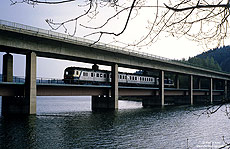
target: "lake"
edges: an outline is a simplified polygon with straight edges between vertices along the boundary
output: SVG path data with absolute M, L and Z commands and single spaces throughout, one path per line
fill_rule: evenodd
M 164 148 L 169 149 L 184 148 L 217 148 L 224 145 L 223 136 L 226 142 L 230 142 L 230 120 L 226 115 L 225 110 L 230 105 L 226 105 L 210 116 L 206 114 L 201 114 L 205 111 L 206 107 L 193 107 L 187 106 L 167 107 L 163 109 L 159 108 L 142 108 L 141 102 L 129 101 L 119 101 L 119 110 L 114 112 L 103 111 L 99 112 L 91 112 L 91 101 L 90 97 L 37 97 L 37 115 L 25 117 L 0 117 L 0 148 L 42 148 L 46 149 L 55 148 L 69 148 L 73 149 L 78 148 L 148 148 L 159 149 Z

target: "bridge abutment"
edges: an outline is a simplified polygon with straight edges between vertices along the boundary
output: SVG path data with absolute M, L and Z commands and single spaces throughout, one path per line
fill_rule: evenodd
M 36 54 L 33 52 L 31 52 L 26 55 L 26 76 L 25 85 L 24 96 L 3 96 L 2 99 L 2 115 L 12 115 L 16 114 L 21 115 L 19 114 L 24 115 L 36 114 Z M 13 82 L 13 56 L 8 54 L 6 54 L 4 58 L 5 58 L 3 62 L 3 67 L 7 69 L 3 69 L 3 74 L 6 74 L 6 78 L 5 82 Z M 10 79 L 8 78 L 12 78 L 12 79 Z

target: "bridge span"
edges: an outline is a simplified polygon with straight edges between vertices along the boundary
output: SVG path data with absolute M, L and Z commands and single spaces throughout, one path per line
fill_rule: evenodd
M 103 96 L 107 94 L 111 95 L 111 86 L 99 85 L 85 85 L 69 84 L 41 83 L 37 83 L 37 85 L 36 92 L 37 92 L 36 96 Z M 150 96 L 159 95 L 159 88 L 147 87 L 142 87 L 122 86 L 118 86 L 119 96 L 128 96 L 130 97 L 135 96 L 133 97 L 140 96 L 138 97 L 145 96 Z M 0 95 L 3 96 L 24 96 L 25 85 L 24 83 L 6 82 L 1 82 L 0 85 Z M 175 96 L 188 95 L 188 89 L 166 88 L 165 89 L 165 96 Z M 193 93 L 194 96 L 199 95 L 208 95 L 209 93 L 209 89 L 195 89 L 194 88 Z M 215 89 L 217 90 L 213 90 L 213 96 L 218 96 L 223 95 L 224 91 L 225 90 L 218 89 L 220 90 Z
M 3 96 L 2 101 L 2 114 L 15 113 L 36 114 L 36 96 L 43 95 L 47 96 L 52 94 L 63 95 L 81 95 L 79 91 L 85 92 L 85 95 L 89 95 L 93 96 L 92 101 L 92 109 L 99 109 L 101 108 L 118 109 L 118 96 L 125 96 L 139 95 L 143 94 L 149 97 L 143 100 L 143 106 L 152 106 L 159 105 L 164 106 L 166 97 L 174 94 L 179 99 L 185 103 L 194 104 L 195 96 L 207 96 L 209 100 L 209 103 L 213 103 L 216 94 L 224 96 L 221 98 L 228 99 L 230 74 L 186 64 L 172 60 L 145 53 L 140 52 L 101 43 L 95 43 L 92 41 L 46 30 L 11 22 L 0 20 L 0 52 L 7 52 L 3 57 L 3 76 L 5 76 L 2 81 L 8 83 L 0 83 L 1 90 L 5 90 L 5 93 L 0 91 L 0 95 Z M 60 59 L 84 62 L 95 64 L 101 64 L 111 66 L 112 80 L 111 87 L 89 86 L 88 87 L 73 85 L 44 85 L 36 83 L 36 56 Z M 127 88 L 118 86 L 118 67 L 123 67 L 158 72 L 159 84 L 157 88 Z M 24 84 L 11 84 L 13 77 L 13 56 L 9 53 L 26 54 L 26 76 Z M 175 89 L 165 89 L 164 80 L 166 74 L 174 74 Z M 186 77 L 187 81 L 187 87 L 183 90 L 180 86 L 180 76 Z M 206 80 L 207 87 L 202 89 L 202 80 Z M 217 84 L 221 84 L 219 90 L 216 88 Z M 20 101 L 17 97 L 18 92 L 20 95 Z M 6 94 L 7 91 L 12 93 Z

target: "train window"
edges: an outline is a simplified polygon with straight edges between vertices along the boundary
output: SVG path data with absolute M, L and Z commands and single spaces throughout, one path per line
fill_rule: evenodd
M 104 74 L 104 78 L 106 78 L 106 74 Z
M 122 77 L 123 76 L 119 75 L 119 78 L 122 79 Z
M 135 77 L 135 80 L 137 80 L 137 77 Z
M 99 73 L 98 74 L 97 72 L 96 77 L 99 77 Z
M 88 73 L 87 72 L 83 72 L 83 76 L 88 76 Z
M 123 74 L 123 79 L 125 79 L 125 76 Z
M 94 77 L 94 73 L 91 73 L 91 77 Z
M 103 77 L 103 74 L 100 74 L 100 77 Z

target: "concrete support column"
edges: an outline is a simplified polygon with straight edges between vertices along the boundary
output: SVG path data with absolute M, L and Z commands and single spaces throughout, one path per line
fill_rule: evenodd
M 225 99 L 229 98 L 227 97 L 228 93 L 228 84 L 227 80 L 224 80 L 224 99 Z
M 213 79 L 212 84 L 213 82 L 213 90 L 216 90 L 217 89 L 217 85 L 218 81 L 217 79 Z
M 161 70 L 159 73 L 159 94 L 161 102 L 162 107 L 164 107 L 164 101 L 165 103 L 164 98 L 164 71 Z
M 26 54 L 26 72 L 25 89 L 25 93 L 26 107 L 25 105 L 26 110 L 26 114 L 36 114 L 36 54 L 33 52 Z
M 3 55 L 3 66 L 2 75 L 3 73 L 2 80 L 4 82 L 13 82 L 13 56 L 11 54 L 7 53 L 8 54 Z M 12 112 L 8 112 L 12 109 L 11 107 L 11 103 L 10 105 L 9 100 L 13 98 L 14 97 L 10 97 L 4 96 L 2 98 L 2 106 L 1 111 L 2 115 L 6 115 Z
M 180 85 L 179 79 L 179 76 L 180 75 L 176 74 L 175 79 L 175 86 L 178 90 Z
M 212 105 L 213 103 L 213 79 L 211 77 L 210 79 L 209 83 L 210 81 L 209 86 L 209 91 L 210 101 Z
M 118 109 L 118 64 L 113 64 L 112 67 L 112 75 L 111 90 L 111 96 L 114 100 L 114 109 Z
M 3 79 L 2 77 L 3 82 L 13 82 L 13 56 L 11 54 L 7 53 L 8 54 L 3 55 L 3 73 L 2 71 L 3 77 L 2 75 Z
M 2 97 L 2 115 L 20 114 L 27 115 L 32 114 L 36 114 L 36 54 L 33 52 L 26 54 L 26 73 L 25 88 L 25 92 L 24 96 L 14 97 L 15 96 L 9 97 Z M 11 56 L 7 54 L 5 57 L 5 58 L 4 62 L 8 62 L 7 63 L 2 64 L 6 66 L 3 67 L 7 67 L 7 64 L 8 66 L 7 71 L 4 70 L 5 73 L 6 71 L 8 76 L 13 74 L 12 66 L 13 67 L 11 63 L 12 63 L 12 56 Z M 6 78 L 12 78 L 12 76 L 8 77 Z M 8 64 L 9 63 L 10 60 L 10 64 Z
M 111 97 L 109 97 L 109 92 L 106 93 L 106 96 L 99 96 L 101 97 L 96 96 L 92 96 L 92 109 L 93 111 L 100 110 L 117 110 L 118 108 L 118 66 L 119 65 L 115 64 L 113 66 L 112 64 L 111 77 Z
M 198 89 L 201 89 L 201 80 L 199 76 L 197 80 L 198 85 Z
M 189 75 L 189 82 L 188 80 L 189 84 L 189 97 L 191 105 L 193 105 L 194 101 L 193 103 L 193 75 Z

